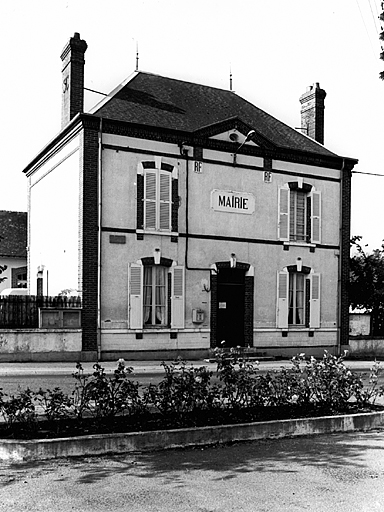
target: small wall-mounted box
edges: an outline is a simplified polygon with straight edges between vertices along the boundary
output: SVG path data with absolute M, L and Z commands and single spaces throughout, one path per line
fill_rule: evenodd
M 193 309 L 192 312 L 192 322 L 195 323 L 203 323 L 204 319 L 204 311 L 200 309 Z

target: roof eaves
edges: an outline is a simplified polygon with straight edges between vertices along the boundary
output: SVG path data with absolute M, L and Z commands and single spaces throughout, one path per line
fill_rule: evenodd
M 79 131 L 81 125 L 82 119 L 84 116 L 84 114 L 79 113 L 58 133 L 45 145 L 25 167 L 22 172 L 28 176 L 29 171 L 42 159 L 42 157 L 58 144 L 61 140 L 66 138 L 67 136 L 72 137 L 73 133 L 70 132 L 76 131 L 76 126 Z

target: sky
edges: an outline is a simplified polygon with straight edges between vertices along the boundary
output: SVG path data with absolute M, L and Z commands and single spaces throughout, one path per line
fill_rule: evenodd
M 300 97 L 315 81 L 328 93 L 325 102 L 325 146 L 339 155 L 359 159 L 352 178 L 352 235 L 361 235 L 369 251 L 380 247 L 384 238 L 384 177 L 371 174 L 384 174 L 383 154 L 384 116 L 384 82 L 379 79 L 379 72 L 384 70 L 384 62 L 379 59 L 381 49 L 379 41 L 381 2 L 377 0 L 111 0 L 27 0 L 2 1 L 0 7 L 0 65 L 2 70 L 0 84 L 1 112 L 0 135 L 2 157 L 0 167 L 1 200 L 0 210 L 27 211 L 27 180 L 22 171 L 32 158 L 61 130 L 61 51 L 76 31 L 89 44 L 85 56 L 85 87 L 106 93 L 111 91 L 135 70 L 137 47 L 139 54 L 139 70 L 229 90 L 230 71 L 236 93 L 293 128 L 300 127 Z M 85 111 L 89 111 L 103 96 L 85 91 Z M 64 196 L 60 208 L 71 208 Z

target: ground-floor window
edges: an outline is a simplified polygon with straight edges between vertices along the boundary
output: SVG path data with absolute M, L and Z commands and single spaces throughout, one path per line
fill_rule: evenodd
M 296 265 L 292 265 L 282 271 L 278 272 L 277 295 L 277 328 L 287 328 L 290 326 L 301 326 L 311 328 L 316 328 L 320 327 L 320 301 L 321 297 L 320 290 L 320 274 L 314 272 L 308 267 L 303 267 L 301 271 L 297 271 Z
M 288 323 L 290 325 L 305 325 L 305 306 L 306 302 L 305 291 L 305 274 L 299 273 L 290 273 L 289 278 L 289 300 Z
M 153 265 L 155 266 L 144 266 L 144 293 L 143 302 L 144 326 L 157 326 L 166 325 L 167 321 L 167 273 L 168 269 L 165 267 Z
M 134 329 L 151 328 L 184 328 L 185 317 L 184 267 L 178 265 L 171 260 L 162 257 L 160 264 L 155 264 L 154 258 L 143 258 L 137 262 L 129 264 L 129 308 L 128 313 L 129 327 Z

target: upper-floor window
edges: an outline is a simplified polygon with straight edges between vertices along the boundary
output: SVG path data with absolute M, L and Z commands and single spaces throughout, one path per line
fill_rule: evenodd
M 155 160 L 144 161 L 139 164 L 138 171 L 138 186 L 137 224 L 137 228 L 147 231 L 168 232 L 177 232 L 178 228 L 177 216 L 178 202 L 178 191 L 177 168 L 163 161 L 161 157 L 155 157 Z
M 300 182 L 291 182 L 287 184 L 279 190 L 279 239 L 285 241 L 309 243 L 321 243 L 321 193 L 317 191 L 310 184 Z

